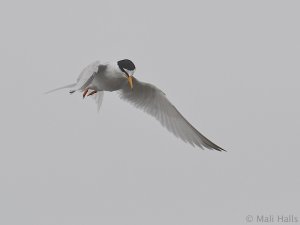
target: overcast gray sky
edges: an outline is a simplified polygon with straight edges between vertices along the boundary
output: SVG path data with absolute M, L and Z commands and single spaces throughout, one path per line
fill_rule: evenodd
M 299 85 L 300 61 L 299 1 L 150 1 L 0 1 L 1 118 L 0 169 L 0 224 L 11 225 L 67 225 L 96 224 L 153 225 L 246 224 L 246 215 L 285 215 L 292 214 L 300 220 L 299 133 L 300 129 Z M 104 62 L 124 58 L 133 60 L 137 68 L 135 75 L 138 79 L 152 83 L 160 87 L 188 120 L 205 135 L 229 152 L 223 153 L 194 148 L 173 137 L 152 118 L 122 101 L 113 93 L 105 93 L 102 109 L 98 115 L 93 99 L 83 100 L 80 94 L 70 96 L 67 90 L 43 96 L 44 91 L 74 82 L 84 66 L 98 59 Z

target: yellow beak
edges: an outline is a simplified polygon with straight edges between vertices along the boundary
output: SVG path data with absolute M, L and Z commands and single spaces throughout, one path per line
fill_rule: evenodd
M 127 77 L 130 88 L 133 89 L 133 83 L 132 76 L 129 76 Z

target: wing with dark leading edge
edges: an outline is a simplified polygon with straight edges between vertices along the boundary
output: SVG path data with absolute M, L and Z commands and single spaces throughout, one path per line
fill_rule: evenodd
M 133 77 L 133 89 L 126 85 L 119 91 L 121 99 L 129 102 L 139 109 L 141 109 L 158 120 L 163 126 L 177 137 L 190 144 L 194 146 L 197 146 L 203 149 L 203 147 L 214 150 L 221 151 L 225 151 L 224 149 L 218 146 L 212 142 L 203 135 L 188 122 L 181 114 L 176 108 L 167 98 L 165 94 L 158 88 L 151 84 L 138 81 L 137 79 Z

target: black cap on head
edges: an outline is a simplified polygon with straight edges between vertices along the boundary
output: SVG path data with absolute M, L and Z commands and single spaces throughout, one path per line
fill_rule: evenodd
M 127 59 L 123 59 L 125 60 L 121 60 L 117 62 L 119 67 L 121 71 L 126 72 L 124 69 L 131 71 L 135 70 L 135 68 L 136 68 L 134 64 L 131 60 Z

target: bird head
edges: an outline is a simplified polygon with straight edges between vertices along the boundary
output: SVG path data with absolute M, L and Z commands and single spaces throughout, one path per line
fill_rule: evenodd
M 123 60 L 121 60 L 117 62 L 118 65 L 121 71 L 123 72 L 127 79 L 130 87 L 131 89 L 133 88 L 133 84 L 132 77 L 134 73 L 136 68 L 134 64 L 131 60 L 125 59 Z

